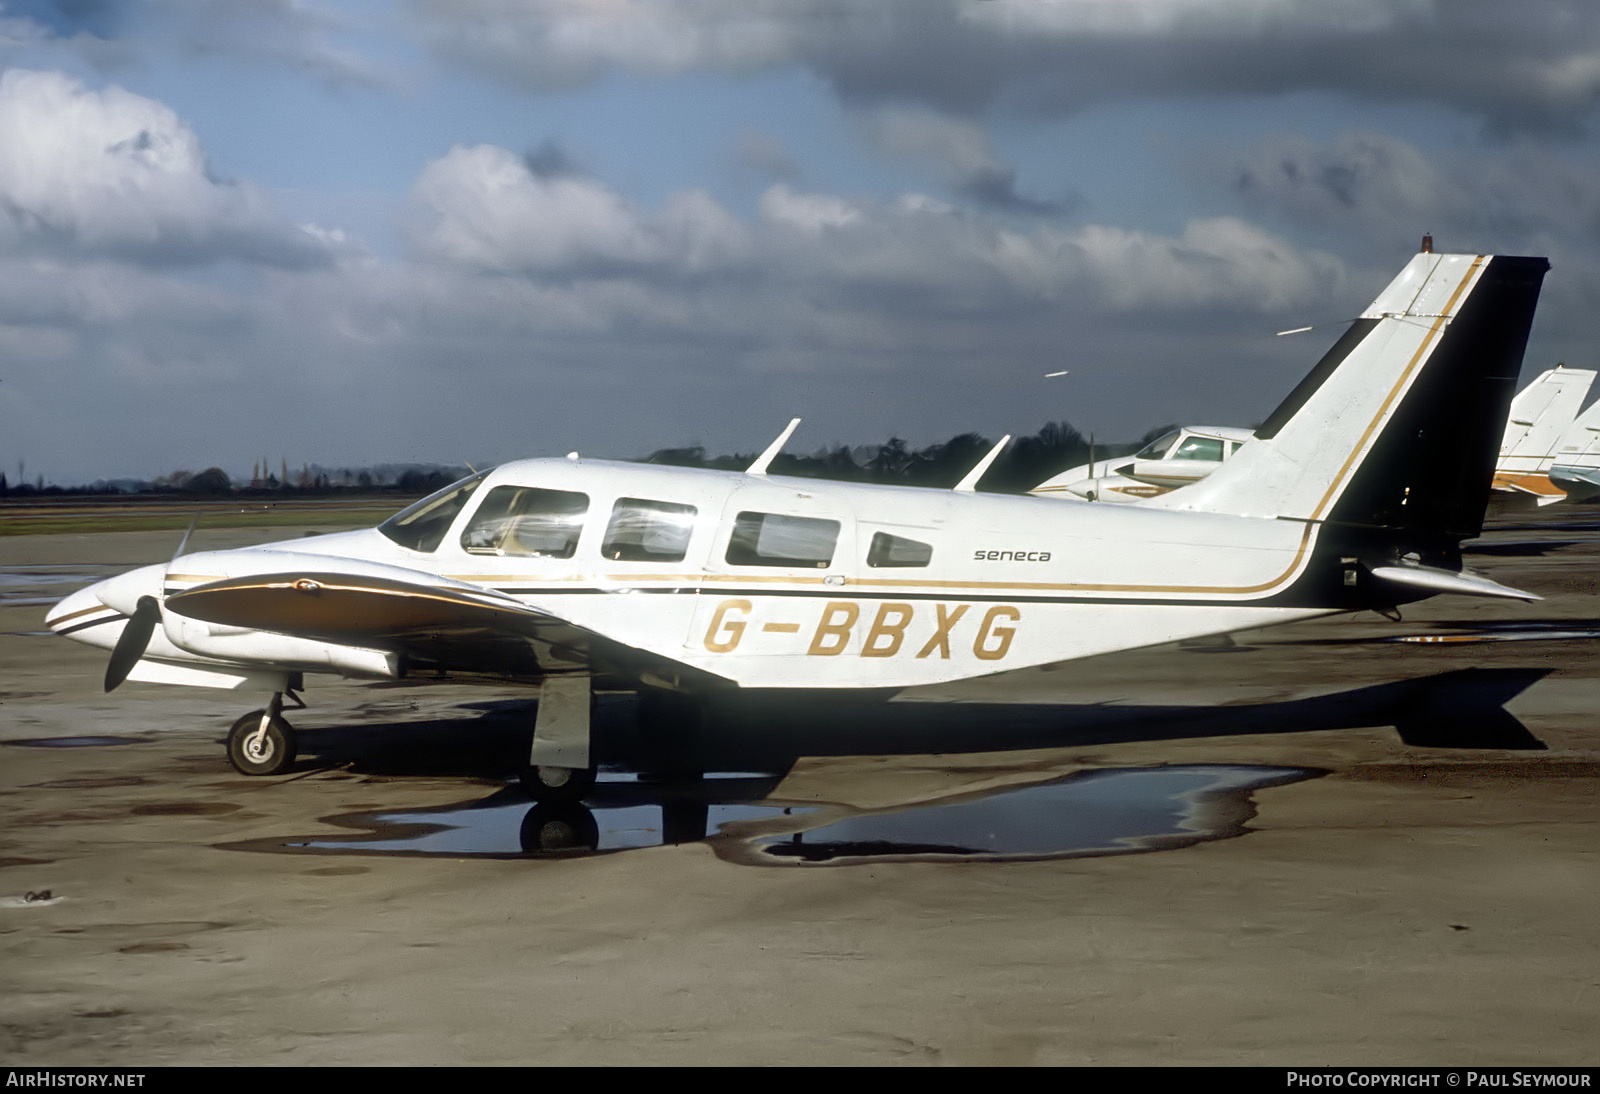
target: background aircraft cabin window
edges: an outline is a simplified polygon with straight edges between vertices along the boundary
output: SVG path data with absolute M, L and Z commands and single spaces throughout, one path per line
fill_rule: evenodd
M 1163 459 L 1168 449 L 1179 436 L 1179 430 L 1173 430 L 1152 441 L 1135 455 L 1135 459 Z
M 379 526 L 379 531 L 396 544 L 421 552 L 431 552 L 438 547 L 454 520 L 488 472 L 483 471 L 450 485 L 424 498 L 399 512 Z
M 867 564 L 872 567 L 919 567 L 929 565 L 932 553 L 932 545 L 880 532 L 873 535 L 867 557 Z
M 726 562 L 736 565 L 807 567 L 825 568 L 831 561 L 840 528 L 838 521 L 758 512 L 740 512 L 737 517 L 726 554 Z
M 1223 460 L 1223 440 L 1215 438 L 1189 437 L 1174 454 L 1172 458 L 1179 459 L 1218 461 Z
M 469 552 L 525 557 L 569 558 L 573 555 L 590 501 L 587 494 L 508 485 L 494 488 L 483 501 L 461 538 L 462 547 Z
M 663 562 L 681 561 L 685 557 L 697 510 L 693 506 L 643 499 L 621 498 L 615 504 L 601 549 L 602 556 L 609 560 Z

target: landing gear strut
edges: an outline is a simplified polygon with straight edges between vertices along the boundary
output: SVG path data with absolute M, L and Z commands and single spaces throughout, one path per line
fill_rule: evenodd
M 551 676 L 541 686 L 535 727 L 527 763 L 521 771 L 520 784 L 529 796 L 542 803 L 566 803 L 579 801 L 595 783 L 595 768 L 590 757 L 591 681 L 585 676 Z
M 230 764 L 240 773 L 249 776 L 268 776 L 280 774 L 289 769 L 296 757 L 297 745 L 295 730 L 281 716 L 284 693 L 275 691 L 266 709 L 254 711 L 239 718 L 230 729 L 227 738 L 227 753 Z M 291 692 L 290 696 L 300 708 L 304 706 Z

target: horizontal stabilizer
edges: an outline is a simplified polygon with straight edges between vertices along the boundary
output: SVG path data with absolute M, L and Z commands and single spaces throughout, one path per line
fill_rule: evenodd
M 1428 566 L 1399 565 L 1374 567 L 1370 572 L 1379 579 L 1436 593 L 1453 593 L 1465 595 L 1513 599 L 1528 601 L 1542 600 L 1540 596 L 1501 584 L 1481 575 L 1447 570 Z

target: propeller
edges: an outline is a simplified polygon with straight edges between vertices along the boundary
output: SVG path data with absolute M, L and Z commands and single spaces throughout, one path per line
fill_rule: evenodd
M 106 693 L 112 691 L 124 681 L 143 654 L 161 617 L 160 605 L 156 598 L 142 595 L 137 602 L 135 611 L 124 627 L 111 654 L 107 668 L 104 685 Z

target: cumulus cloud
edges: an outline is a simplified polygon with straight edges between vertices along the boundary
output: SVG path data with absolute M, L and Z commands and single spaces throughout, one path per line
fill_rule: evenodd
M 1483 118 L 1497 128 L 1573 128 L 1588 121 L 1600 96 L 1600 8 L 1580 0 L 1447 0 L 1139 0 L 877 0 L 870 4 L 844 4 L 836 0 L 411 0 L 422 34 L 436 54 L 465 67 L 541 89 L 573 86 L 617 68 L 663 75 L 697 69 L 730 72 L 799 65 L 819 73 L 847 100 L 866 103 L 913 102 L 968 116 L 993 104 L 1066 112 L 1101 103 L 1169 96 L 1273 95 L 1309 89 L 1375 99 L 1442 104 Z
M 944 115 L 926 108 L 892 104 L 863 111 L 859 123 L 870 143 L 887 154 L 932 162 L 945 173 L 956 192 L 980 204 L 1000 211 L 1033 214 L 1057 214 L 1066 211 L 1066 203 L 1029 198 L 1017 191 L 1015 169 L 997 158 L 985 131 L 974 122 Z
M 680 281 L 693 287 L 701 275 L 737 272 L 746 293 L 759 285 L 779 302 L 798 296 L 846 311 L 943 308 L 972 312 L 1012 310 L 1019 301 L 1070 300 L 1112 309 L 1156 308 L 1167 311 L 1211 307 L 1267 312 L 1305 300 L 1337 281 L 1338 263 L 1233 219 L 1197 220 L 1177 238 L 1098 227 L 1011 229 L 924 195 L 904 194 L 888 202 L 801 190 L 782 182 L 760 196 L 755 217 L 742 219 L 697 190 L 673 194 L 659 211 L 641 209 L 595 178 L 533 170 L 527 159 L 495 146 L 458 147 L 424 168 L 413 189 L 407 236 L 416 256 L 465 270 L 557 282 L 600 278 Z
M 567 171 L 547 172 L 501 147 L 458 147 L 425 167 L 412 189 L 412 210 L 405 225 L 414 253 L 429 259 L 498 273 L 525 272 L 565 277 L 662 268 L 686 273 L 718 268 L 736 261 L 744 248 L 743 230 L 727 212 L 699 190 L 674 195 L 659 213 L 647 214 L 602 183 Z
M 357 30 L 346 18 L 303 0 L 163 0 L 147 6 L 138 30 L 145 35 L 168 38 L 182 49 L 199 54 L 214 54 L 296 69 L 313 75 L 331 84 L 382 85 L 389 81 L 381 65 L 350 46 L 340 44 L 339 38 Z
M 1372 240 L 1406 238 L 1432 230 L 1443 244 L 1469 249 L 1545 250 L 1558 240 L 1577 236 L 1600 239 L 1600 179 L 1588 164 L 1572 162 L 1548 147 L 1514 144 L 1509 155 L 1460 150 L 1428 153 L 1406 141 L 1382 133 L 1350 131 L 1324 143 L 1291 134 L 1260 142 L 1221 168 L 1249 209 L 1312 229 L 1330 229 Z
M 14 247 L 107 254 L 152 263 L 188 263 L 229 257 L 280 265 L 301 265 L 328 260 L 328 238 L 293 227 L 277 219 L 264 195 L 248 184 L 224 182 L 212 177 L 196 134 L 165 105 L 112 86 L 99 92 L 60 72 L 12 69 L 0 76 L 0 237 Z
M 146 50 L 171 51 L 192 56 L 219 56 L 305 72 L 329 84 L 377 86 L 391 82 L 382 64 L 340 40 L 360 38 L 368 29 L 307 0 L 5 0 L 0 3 L 0 46 L 46 43 L 73 50 L 100 67 L 111 68 L 135 62 Z

